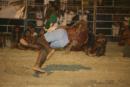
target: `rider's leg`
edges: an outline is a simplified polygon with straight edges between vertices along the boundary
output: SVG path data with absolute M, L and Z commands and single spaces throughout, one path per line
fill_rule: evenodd
M 69 52 L 74 45 L 75 47 L 78 43 L 77 40 L 74 40 L 71 42 L 70 43 L 66 48 L 66 52 Z
M 51 47 L 54 48 L 62 48 L 66 46 L 69 42 L 68 38 L 68 34 L 67 34 L 66 30 L 62 29 L 57 29 L 51 32 L 49 32 L 45 34 L 44 35 L 46 39 L 50 44 Z

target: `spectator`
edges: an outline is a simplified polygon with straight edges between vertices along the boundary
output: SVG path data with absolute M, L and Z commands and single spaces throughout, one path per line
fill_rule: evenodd
M 11 41 L 12 45 L 12 48 L 17 48 L 19 43 L 19 41 L 21 37 L 21 29 L 17 24 L 14 28 L 13 30 L 12 28 L 12 43 Z
M 130 52 L 129 54 L 130 50 L 130 32 L 129 21 L 128 20 L 124 20 L 123 22 L 124 26 L 124 30 L 125 29 L 122 36 L 123 39 L 125 44 L 123 51 L 123 56 L 125 57 L 129 57 L 130 59 Z
M 118 39 L 119 34 L 120 26 L 118 23 L 114 23 L 112 26 L 112 30 L 113 40 L 115 41 L 119 40 Z

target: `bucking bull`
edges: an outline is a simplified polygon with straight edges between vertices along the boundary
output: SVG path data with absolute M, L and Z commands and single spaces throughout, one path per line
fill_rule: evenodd
M 70 28 L 67 29 L 69 38 L 70 39 L 70 43 L 68 44 L 66 49 L 70 51 L 83 51 L 88 55 L 92 54 L 96 56 L 100 56 L 105 55 L 106 49 L 107 40 L 104 34 L 100 33 L 96 36 L 92 33 L 90 33 L 90 34 L 94 36 L 92 37 L 89 35 L 89 32 L 87 28 L 87 23 L 83 21 L 78 22 L 75 26 L 74 26 Z M 89 50 L 88 44 L 90 41 L 90 39 L 92 43 L 91 44 L 90 43 L 91 47 Z
M 36 63 L 33 68 L 33 70 L 40 72 L 44 72 L 41 68 L 42 64 L 44 63 L 46 59 L 50 57 L 54 52 L 54 49 L 51 48 L 50 45 L 53 46 L 53 42 L 57 47 L 57 45 L 61 47 L 63 47 L 67 50 L 65 51 L 80 51 L 82 50 L 88 54 L 88 52 L 92 54 L 96 53 L 97 57 L 98 56 L 104 55 L 106 46 L 106 39 L 104 35 L 103 34 L 99 34 L 94 41 L 94 45 L 91 50 L 88 50 L 87 45 L 88 41 L 89 43 L 88 34 L 87 23 L 84 21 L 82 20 L 80 21 L 76 24 L 73 26 L 66 29 L 57 29 L 49 33 L 48 34 L 47 36 L 48 36 L 48 35 L 53 34 L 54 36 L 50 37 L 49 35 L 49 40 L 48 41 L 48 37 L 47 38 L 46 36 L 46 32 L 45 34 L 43 30 L 42 30 L 38 38 L 37 39 L 35 44 L 28 43 L 24 38 L 21 38 L 20 40 L 21 44 L 25 46 L 30 47 L 36 48 L 40 50 L 39 52 L 39 56 L 37 58 Z M 58 41 L 64 43 L 62 44 L 58 44 L 60 43 L 55 44 L 57 41 L 58 43 Z M 60 31 L 58 34 L 60 35 L 57 37 L 57 32 Z M 52 43 L 50 39 L 50 38 L 52 39 L 53 37 Z M 54 37 L 56 35 L 55 39 Z M 33 35 L 32 33 L 31 35 Z M 63 40 L 65 41 L 62 41 Z

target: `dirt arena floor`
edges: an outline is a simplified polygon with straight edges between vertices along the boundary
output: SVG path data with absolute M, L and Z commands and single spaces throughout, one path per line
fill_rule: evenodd
M 31 69 L 34 64 L 36 59 L 37 53 L 36 51 L 26 50 L 11 49 L 9 48 L 0 49 L 0 87 L 130 87 L 130 59 L 128 58 L 123 58 L 122 55 L 122 47 L 118 46 L 117 43 L 108 42 L 106 56 L 98 57 L 94 57 L 88 56 L 83 52 L 71 52 L 66 54 L 64 51 L 56 51 L 52 57 L 43 65 L 43 69 L 44 69 L 48 72 L 40 75 L 39 77 L 35 77 L 35 75 L 32 69 Z

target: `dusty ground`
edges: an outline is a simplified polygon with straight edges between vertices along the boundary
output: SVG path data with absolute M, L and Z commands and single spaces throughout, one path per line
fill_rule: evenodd
M 60 66 L 63 66 L 67 68 L 71 67 L 73 69 L 65 69 L 67 70 L 61 69 L 57 69 L 57 67 L 53 67 L 53 71 L 52 69 L 50 73 L 41 74 L 39 78 L 33 76 L 33 72 L 31 68 L 36 60 L 37 52 L 28 50 L 27 51 L 15 49 L 6 48 L 4 49 L 0 49 L 0 87 L 130 87 L 130 59 L 121 57 L 122 53 L 121 52 L 122 48 L 120 47 L 115 43 L 109 43 L 107 47 L 107 51 L 106 56 L 98 57 L 91 57 L 84 54 L 86 53 L 80 52 L 72 52 L 66 55 L 64 51 L 58 51 L 54 54 L 50 60 L 46 61 L 45 66 L 44 64 L 43 68 L 46 68 L 51 65 L 52 66 L 57 66 L 61 68 Z M 73 70 L 74 65 L 78 65 L 83 66 L 80 68 Z M 86 68 L 87 69 L 81 68 L 86 66 Z

